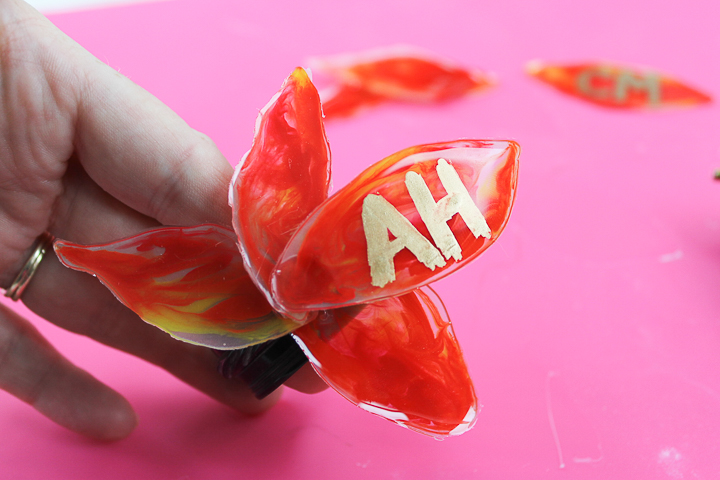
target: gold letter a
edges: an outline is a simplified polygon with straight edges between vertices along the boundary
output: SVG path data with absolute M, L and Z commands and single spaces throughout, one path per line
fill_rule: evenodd
M 362 218 L 364 231 L 367 242 L 368 259 L 371 273 L 371 285 L 378 287 L 382 287 L 395 280 L 394 256 L 404 248 L 408 248 L 425 266 L 433 270 L 446 264 L 440 253 L 396 208 L 380 195 L 370 194 L 363 200 Z M 393 240 L 389 239 L 388 231 L 397 238 Z

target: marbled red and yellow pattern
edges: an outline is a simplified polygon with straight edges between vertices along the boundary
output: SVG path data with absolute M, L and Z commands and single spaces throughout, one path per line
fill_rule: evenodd
M 259 114 L 252 147 L 238 166 L 230 186 L 229 198 L 233 211 L 233 225 L 238 237 L 246 268 L 257 285 L 263 292 L 268 293 L 270 276 L 288 240 L 309 213 L 327 198 L 330 181 L 330 151 L 323 125 L 321 108 L 317 91 L 304 70 L 298 67 L 287 79 L 278 93 Z M 268 294 L 269 301 L 279 309 Z
M 83 246 L 60 240 L 56 241 L 54 247 L 59 259 L 66 266 L 93 274 L 124 304 L 144 320 L 164 330 L 178 339 L 219 349 L 235 349 L 284 335 L 297 327 L 295 322 L 275 314 L 263 295 L 257 289 L 243 267 L 234 232 L 216 225 L 202 225 L 195 227 L 165 227 L 103 245 Z

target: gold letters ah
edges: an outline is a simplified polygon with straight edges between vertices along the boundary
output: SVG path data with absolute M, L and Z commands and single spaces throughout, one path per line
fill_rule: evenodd
M 457 261 L 462 260 L 462 250 L 447 223 L 455 214 L 459 214 L 475 237 L 491 237 L 491 231 L 480 211 L 473 201 L 454 168 L 445 159 L 440 159 L 436 169 L 439 179 L 448 195 L 436 203 L 424 179 L 416 172 L 407 172 L 405 183 L 416 208 L 442 255 L 396 208 L 380 195 L 372 194 L 365 197 L 363 204 L 362 216 L 363 226 L 368 248 L 368 259 L 371 272 L 371 285 L 381 287 L 395 280 L 394 256 L 404 248 L 408 248 L 421 263 L 432 270 L 445 265 L 445 259 L 453 258 Z M 389 240 L 388 231 L 396 238 Z

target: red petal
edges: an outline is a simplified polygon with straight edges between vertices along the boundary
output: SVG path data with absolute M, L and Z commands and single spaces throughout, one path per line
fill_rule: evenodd
M 497 239 L 508 220 L 514 199 L 517 178 L 519 146 L 513 142 L 468 140 L 418 146 L 401 151 L 372 166 L 322 205 L 300 228 L 289 243 L 278 265 L 273 282 L 273 295 L 289 311 L 317 310 L 367 302 L 404 293 L 438 279 L 471 261 Z M 423 178 L 436 202 L 447 195 L 436 169 L 444 163 L 456 171 L 469 202 L 487 222 L 485 236 L 479 236 L 468 228 L 465 217 L 456 214 L 449 221 L 439 223 L 449 227 L 450 240 L 455 239 L 460 250 L 459 254 L 449 258 L 443 249 L 443 259 L 438 260 L 443 244 L 430 243 L 431 235 L 406 187 L 406 175 Z M 424 254 L 434 254 L 434 264 L 422 263 L 424 256 L 405 248 L 389 259 L 371 251 L 367 238 L 375 241 L 374 246 L 393 241 L 384 225 L 386 212 L 380 212 L 371 226 L 381 229 L 372 235 L 362 213 L 369 198 L 377 201 L 381 197 L 396 209 L 395 219 L 401 215 L 411 223 L 416 233 L 414 240 L 424 240 Z M 388 272 L 379 275 L 378 258 L 384 261 L 396 278 L 389 281 Z
M 329 89 L 321 93 L 323 100 L 322 102 L 325 118 L 328 119 L 350 116 L 362 108 L 378 104 L 386 100 L 383 96 L 374 94 L 362 88 L 348 85 L 343 85 L 335 89 Z
M 676 80 L 648 70 L 643 71 L 609 64 L 545 65 L 538 61 L 528 64 L 528 73 L 565 93 L 602 106 L 620 108 L 648 108 L 690 106 L 710 102 L 711 98 L 707 95 L 683 84 Z
M 350 401 L 364 409 L 418 432 L 438 437 L 463 433 L 473 425 L 478 408 L 473 386 L 449 320 L 434 292 L 417 290 L 403 296 L 384 300 L 373 304 L 323 312 L 317 320 L 296 330 L 293 334 L 305 351 L 318 374 L 334 389 Z
M 366 105 L 377 104 L 381 99 L 420 103 L 440 102 L 462 97 L 472 92 L 483 90 L 494 83 L 489 76 L 479 70 L 469 70 L 415 48 L 401 46 L 388 48 L 355 54 L 348 54 L 312 60 L 312 66 L 333 76 L 342 86 L 330 100 L 332 104 L 323 99 L 323 103 L 327 117 L 348 115 L 352 111 L 345 109 L 337 109 L 337 105 L 357 104 L 362 101 Z
M 245 271 L 235 243 L 235 232 L 216 225 L 202 225 L 195 227 L 170 227 L 153 230 L 125 239 L 102 245 L 82 246 L 59 240 L 55 244 L 55 250 L 62 263 L 71 268 L 93 274 L 112 291 L 119 300 L 146 321 L 185 341 L 219 349 L 237 349 L 284 335 L 298 326 L 295 322 L 275 315 L 263 294 L 259 292 Z
M 324 129 L 318 93 L 303 69 L 298 68 L 287 78 L 280 91 L 261 112 L 258 118 L 253 145 L 237 168 L 230 189 L 230 202 L 233 208 L 233 225 L 239 239 L 245 265 L 259 288 L 269 297 L 269 279 L 276 262 L 287 242 L 300 224 L 314 208 L 327 198 L 330 179 L 330 152 Z

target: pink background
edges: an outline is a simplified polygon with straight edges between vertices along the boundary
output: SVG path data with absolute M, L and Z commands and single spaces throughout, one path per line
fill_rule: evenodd
M 558 93 L 523 74 L 524 63 L 535 58 L 558 62 L 602 59 L 657 68 L 717 97 L 720 93 L 720 8 L 709 2 L 608 1 L 582 2 L 567 0 L 482 2 L 377 0 L 360 2 L 224 1 L 180 0 L 55 16 L 51 20 L 91 52 L 165 101 L 194 127 L 210 135 L 233 164 L 250 145 L 255 116 L 294 67 L 310 56 L 402 43 L 420 46 L 467 65 L 496 72 L 501 84 L 487 93 L 440 107 L 386 106 L 327 126 L 334 157 L 335 186 L 343 185 L 361 170 L 390 153 L 410 145 L 465 137 L 517 140 L 523 147 L 519 192 L 513 217 L 501 239 L 475 264 L 435 285 L 446 302 L 484 409 L 474 430 L 441 443 L 402 429 L 357 409 L 330 390 L 315 397 L 289 392 L 275 409 L 258 418 L 241 418 L 154 367 L 37 321 L 44 334 L 69 358 L 127 396 L 139 412 L 141 424 L 131 438 L 112 444 L 95 443 L 57 427 L 26 405 L 0 391 L 0 477 L 70 479 L 364 478 L 523 479 L 552 478 L 595 479 L 720 479 L 720 185 L 711 175 L 720 165 L 720 118 L 717 104 L 693 109 L 656 112 L 610 111 Z

